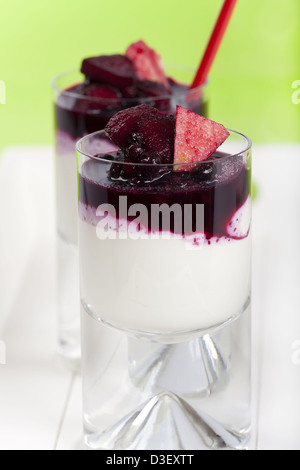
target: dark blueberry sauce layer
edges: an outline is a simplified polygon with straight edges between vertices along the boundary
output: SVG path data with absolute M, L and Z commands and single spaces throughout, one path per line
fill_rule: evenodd
M 196 222 L 195 217 L 197 205 L 204 204 L 204 232 L 207 238 L 228 236 L 227 225 L 235 213 L 243 204 L 250 193 L 250 175 L 242 157 L 230 157 L 219 154 L 215 154 L 208 162 L 201 164 L 191 172 L 174 172 L 170 166 L 153 166 L 135 167 L 135 173 L 124 174 L 125 165 L 117 162 L 121 155 L 115 154 L 113 162 L 103 161 L 105 157 L 87 160 L 82 166 L 79 181 L 79 199 L 83 204 L 96 208 L 102 204 L 108 204 L 113 207 L 118 219 L 120 207 L 120 196 L 127 196 L 127 207 L 136 204 L 141 204 L 147 208 L 148 218 L 142 223 L 150 231 L 162 231 L 162 225 L 154 226 L 150 216 L 152 204 L 166 204 L 170 207 L 174 204 L 179 204 L 183 219 L 186 204 L 191 205 L 192 232 L 196 231 Z M 170 231 L 183 235 L 184 222 L 177 224 L 171 219 Z M 106 158 L 113 159 L 113 155 L 107 155 Z M 134 167 L 128 166 L 130 172 Z M 135 219 L 128 217 L 129 221 Z
M 111 117 L 120 110 L 141 104 L 141 99 L 165 113 L 175 112 L 177 104 L 186 107 L 195 113 L 207 116 L 207 103 L 199 98 L 187 102 L 185 98 L 188 90 L 188 86 L 177 83 L 170 79 L 171 97 L 159 96 L 148 96 L 151 91 L 148 82 L 142 82 L 137 90 L 121 90 L 117 97 L 109 96 L 107 100 L 98 100 L 95 95 L 91 97 L 86 96 L 87 88 L 93 86 L 93 84 L 87 83 L 76 85 L 67 90 L 59 95 L 55 104 L 55 121 L 56 129 L 68 133 L 72 138 L 77 139 L 96 131 L 104 129 Z

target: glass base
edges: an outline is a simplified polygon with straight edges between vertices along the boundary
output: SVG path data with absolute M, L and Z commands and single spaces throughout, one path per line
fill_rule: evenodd
M 238 433 L 198 411 L 186 401 L 175 394 L 166 391 L 154 396 L 135 409 L 112 426 L 101 433 L 87 435 L 85 441 L 87 448 L 102 450 L 230 450 L 247 449 L 250 437 L 249 430 Z
M 122 332 L 105 327 L 83 311 L 83 331 L 91 341 L 85 343 L 83 354 L 83 384 L 85 443 L 87 449 L 112 450 L 187 450 L 248 449 L 250 444 L 251 411 L 250 388 L 251 379 L 250 342 L 250 309 L 249 304 L 243 314 L 237 319 L 222 329 L 188 341 L 175 344 L 162 344 L 128 336 Z M 103 334 L 103 327 L 112 335 L 109 339 L 110 352 L 105 360 L 103 356 L 103 341 L 97 341 Z
M 58 354 L 63 364 L 70 370 L 79 370 L 81 363 L 81 343 L 80 320 L 79 272 L 78 247 L 68 241 L 60 234 L 58 234 L 57 243 L 57 267 L 58 283 L 57 287 L 58 291 L 58 342 L 57 346 Z

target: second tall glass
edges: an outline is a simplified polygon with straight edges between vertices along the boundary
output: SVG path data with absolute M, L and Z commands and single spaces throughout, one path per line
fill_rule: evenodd
M 58 350 L 65 363 L 73 368 L 79 369 L 81 357 L 80 332 L 79 281 L 77 235 L 77 186 L 75 146 L 78 140 L 89 133 L 103 129 L 113 114 L 122 109 L 141 104 L 150 104 L 165 112 L 174 112 L 178 104 L 207 117 L 207 106 L 206 85 L 190 91 L 181 84 L 190 84 L 193 77 L 193 71 L 185 67 L 170 66 L 166 68 L 167 74 L 174 79 L 171 95 L 158 97 L 126 98 L 118 99 L 84 96 L 77 91 L 72 91 L 74 84 L 82 83 L 84 79 L 82 74 L 75 72 L 64 73 L 53 81 L 53 86 L 55 110 L 56 184 L 57 204 L 58 282 Z

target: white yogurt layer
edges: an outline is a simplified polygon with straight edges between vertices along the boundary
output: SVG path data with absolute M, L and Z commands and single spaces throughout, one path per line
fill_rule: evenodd
M 81 206 L 79 221 L 81 284 L 81 297 L 93 316 L 118 328 L 156 334 L 172 335 L 189 331 L 205 330 L 223 323 L 238 315 L 243 309 L 250 295 L 251 273 L 251 231 L 245 238 L 237 239 L 226 237 L 212 239 L 208 242 L 202 234 L 192 237 L 138 238 L 116 239 L 113 228 L 110 236 L 99 233 L 99 228 L 95 224 L 93 210 L 86 210 Z M 195 244 L 195 238 L 202 241 Z
M 56 180 L 57 202 L 57 224 L 59 233 L 64 239 L 70 243 L 77 244 L 78 232 L 77 225 L 78 209 L 77 169 L 76 160 L 76 141 L 63 131 L 56 131 Z

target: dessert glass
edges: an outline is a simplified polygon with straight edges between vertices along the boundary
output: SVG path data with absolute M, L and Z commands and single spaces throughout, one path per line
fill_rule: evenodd
M 250 447 L 251 425 L 251 140 L 238 132 L 230 131 L 230 135 L 214 156 L 195 165 L 193 172 L 174 172 L 174 165 L 133 164 L 116 161 L 112 147 L 104 132 L 97 132 L 83 138 L 77 144 L 78 185 L 79 189 L 79 243 L 82 338 L 83 413 L 86 448 L 111 450 L 176 449 L 202 450 L 213 449 L 246 449 Z
M 141 104 L 150 104 L 166 112 L 175 112 L 177 104 L 185 107 L 199 114 L 207 116 L 207 85 L 188 91 L 180 86 L 180 83 L 191 83 L 193 75 L 193 70 L 189 68 L 169 65 L 166 69 L 167 74 L 178 82 L 179 86 L 173 88 L 173 94 L 162 97 L 155 97 L 107 99 L 83 96 L 69 89 L 75 84 L 84 82 L 84 76 L 76 71 L 64 73 L 56 78 L 52 84 L 54 94 L 55 116 L 55 155 L 56 177 L 57 225 L 58 307 L 58 352 L 65 363 L 72 368 L 79 370 L 81 362 L 79 279 L 77 230 L 77 188 L 75 146 L 77 141 L 84 136 L 93 132 L 103 129 L 113 114 L 122 109 Z

